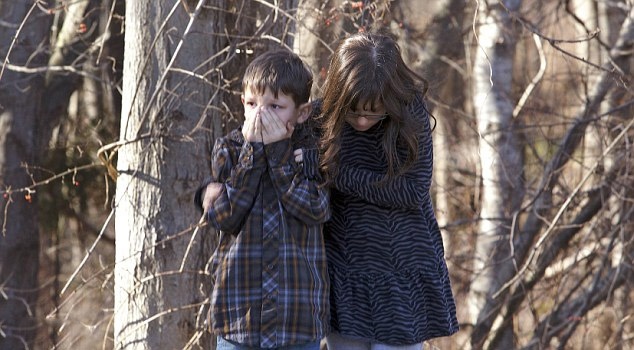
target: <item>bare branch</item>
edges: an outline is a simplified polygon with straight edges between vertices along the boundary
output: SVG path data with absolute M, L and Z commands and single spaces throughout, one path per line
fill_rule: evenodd
M 5 68 L 9 62 L 9 57 L 16 42 L 25 24 L 30 17 L 32 13 L 38 5 L 38 1 L 34 1 L 33 5 L 31 6 L 26 15 L 20 24 L 12 41 L 9 47 L 1 68 L 0 69 L 0 80 L 2 79 Z
M 563 345 L 579 324 L 588 311 L 592 309 L 608 298 L 614 289 L 620 287 L 627 279 L 631 274 L 631 269 L 626 266 L 618 266 L 609 269 L 605 275 L 598 273 L 595 277 L 595 282 L 586 288 L 579 296 L 560 305 L 540 323 L 536 329 L 532 340 L 527 347 L 528 348 L 534 343 L 547 344 L 551 338 L 558 335 L 562 335 Z
M 519 114 L 524 106 L 525 103 L 534 89 L 541 80 L 546 70 L 547 64 L 546 58 L 543 49 L 539 36 L 533 33 L 533 38 L 537 49 L 540 60 L 540 67 L 538 71 L 529 84 L 523 93 L 516 106 L 513 111 L 513 117 L 516 118 Z
M 544 275 L 547 269 L 555 259 L 568 245 L 570 241 L 584 226 L 584 224 L 593 219 L 597 213 L 601 210 L 608 199 L 612 182 L 616 176 L 623 168 L 623 162 L 617 160 L 614 167 L 610 170 L 601 186 L 588 194 L 588 199 L 582 208 L 578 210 L 578 213 L 566 228 L 561 228 L 555 237 L 546 244 L 543 247 L 531 266 L 525 273 L 521 282 L 513 286 L 509 296 L 497 319 L 494 324 L 501 327 L 510 323 L 517 313 L 522 303 Z M 491 344 L 495 344 L 499 341 L 497 332 L 493 331 L 488 336 L 487 343 Z
M 600 104 L 614 84 L 611 74 L 604 71 L 593 88 L 593 92 L 586 106 L 580 109 L 574 123 L 563 139 L 559 148 L 545 168 L 533 208 L 525 222 L 523 233 L 516 245 L 516 253 L 513 259 L 522 262 L 523 268 L 494 295 L 499 296 L 511 285 L 517 282 L 528 266 L 536 249 L 533 248 L 529 258 L 524 259 L 530 247 L 530 243 L 534 240 L 543 223 L 540 217 L 544 215 L 550 201 L 553 187 L 560 175 L 560 170 L 568 161 L 581 140 L 584 131 L 590 121 L 597 112 Z M 624 48 L 631 47 L 634 36 L 634 8 L 632 8 L 621 29 L 620 36 L 611 53 L 621 61 L 625 60 L 633 54 L 623 55 Z M 619 141 L 625 137 L 626 133 L 621 132 L 613 141 L 601 158 L 607 155 L 607 151 L 612 149 Z M 550 227 L 539 240 L 537 247 L 547 237 L 557 219 L 548 226 Z M 628 130 L 632 127 L 634 119 L 625 126 L 623 130 Z M 559 212 L 556 217 L 563 215 L 564 205 Z M 583 182 L 592 174 L 587 172 Z M 607 63 L 606 68 L 611 67 L 613 63 Z M 580 187 L 578 185 L 575 191 L 579 191 Z M 594 168 L 598 166 L 596 162 Z
M 60 296 L 62 296 L 86 263 L 86 262 L 93 252 L 96 246 L 105 232 L 105 230 L 113 216 L 115 211 L 111 209 L 111 211 L 102 227 L 102 228 L 97 237 L 88 251 L 79 265 L 74 271 L 60 292 Z
M 499 297 L 505 290 L 518 281 L 527 270 L 536 254 L 537 251 L 540 250 L 542 245 L 557 226 L 558 222 L 571 203 L 573 198 L 580 193 L 581 189 L 584 184 L 595 172 L 601 161 L 612 152 L 619 143 L 627 136 L 629 131 L 634 125 L 634 119 L 632 119 L 623 129 L 619 135 L 615 137 L 609 146 L 605 150 L 602 155 L 586 173 L 582 180 L 579 182 L 571 194 L 560 207 L 558 211 L 546 230 L 539 238 L 535 244 L 534 244 L 530 253 L 523 265 L 517 273 L 511 280 L 504 284 L 501 289 L 492 296 L 495 298 Z

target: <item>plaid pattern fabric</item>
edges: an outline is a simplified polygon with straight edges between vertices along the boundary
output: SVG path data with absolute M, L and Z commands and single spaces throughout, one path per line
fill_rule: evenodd
M 329 328 L 329 284 L 321 224 L 330 218 L 328 191 L 319 185 L 319 177 L 304 169 L 304 165 L 316 169 L 318 164 L 298 164 L 294 162 L 293 149 L 298 147 L 297 128 L 292 140 L 284 140 L 267 145 L 246 142 L 239 129 L 216 141 L 213 152 L 212 169 L 213 180 L 224 184 L 221 193 L 207 213 L 207 219 L 215 228 L 221 231 L 219 245 L 213 257 L 214 288 L 212 293 L 210 317 L 214 333 L 226 339 L 249 346 L 271 348 L 317 341 L 325 336 Z

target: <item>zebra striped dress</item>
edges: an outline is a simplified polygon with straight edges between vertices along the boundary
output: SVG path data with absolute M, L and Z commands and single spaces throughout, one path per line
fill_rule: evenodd
M 455 304 L 448 275 L 440 231 L 434 214 L 429 191 L 432 171 L 432 143 L 429 117 L 421 98 L 417 98 L 408 108 L 424 125 L 420 141 L 420 152 L 418 161 L 407 173 L 384 185 L 375 184 L 386 171 L 386 158 L 381 144 L 384 128 L 381 122 L 364 132 L 358 132 L 347 124 L 343 134 L 340 156 L 340 166 L 331 195 L 332 218 L 326 225 L 324 231 L 331 283 L 331 323 L 334 330 L 345 336 L 367 339 L 386 344 L 399 345 L 418 343 L 431 338 L 451 335 L 458 331 Z

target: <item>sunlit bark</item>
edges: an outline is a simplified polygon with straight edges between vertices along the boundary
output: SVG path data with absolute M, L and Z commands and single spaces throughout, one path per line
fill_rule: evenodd
M 514 128 L 513 113 L 514 104 L 511 91 L 514 53 L 516 44 L 510 13 L 519 9 L 520 0 L 513 0 L 500 3 L 481 4 L 478 31 L 478 45 L 475 56 L 474 71 L 474 102 L 480 140 L 479 150 L 482 173 L 482 194 L 479 231 L 475 250 L 474 271 L 468 302 L 472 319 L 471 322 L 476 325 L 471 338 L 472 347 L 479 348 L 485 346 L 483 342 L 493 323 L 491 315 L 495 309 L 501 307 L 502 300 L 492 298 L 493 293 L 501 287 L 507 277 L 499 272 L 502 265 L 510 264 L 512 238 L 517 226 L 513 217 L 518 211 L 523 192 L 522 172 L 523 166 L 523 154 L 520 140 Z M 513 349 L 513 324 L 506 324 L 503 328 L 494 330 L 505 334 L 494 348 Z
M 187 8 L 180 2 L 166 1 L 136 1 L 127 3 L 123 96 L 116 200 L 116 243 L 114 333 L 116 349 L 181 349 L 193 339 L 199 339 L 203 329 L 197 329 L 196 315 L 205 303 L 207 291 L 199 289 L 208 276 L 203 272 L 208 255 L 201 232 L 193 237 L 191 226 L 199 221 L 198 213 L 192 210 L 192 195 L 199 183 L 208 173 L 206 142 L 190 138 L 189 134 L 207 113 L 206 107 L 214 93 L 214 86 L 197 77 L 211 72 L 209 59 L 220 50 L 219 41 L 199 36 L 206 31 L 216 31 L 224 26 L 215 12 L 203 9 L 201 5 L 210 1 L 190 2 Z M 208 81 L 218 80 L 211 75 Z
M 582 58 L 597 65 L 602 65 L 602 60 L 597 30 L 599 28 L 597 7 L 598 3 L 593 1 L 575 0 L 570 2 L 570 11 L 577 20 L 576 25 L 576 35 L 580 38 L 587 38 L 575 46 L 575 52 L 577 56 Z M 600 158 L 604 148 L 604 140 L 606 135 L 602 135 L 603 130 L 598 123 L 593 123 L 588 126 L 584 139 L 582 163 L 579 170 L 579 178 L 582 178 L 587 170 L 593 167 L 594 163 L 604 161 Z M 595 68 L 582 62 L 578 62 L 581 70 L 584 74 L 578 80 L 573 77 L 578 83 L 576 84 L 579 88 L 578 94 L 582 100 L 578 102 L 583 103 L 583 99 L 587 98 L 588 86 L 591 86 L 597 78 L 599 74 Z M 586 188 L 590 188 L 600 181 L 600 174 L 596 174 L 593 178 L 586 182 Z

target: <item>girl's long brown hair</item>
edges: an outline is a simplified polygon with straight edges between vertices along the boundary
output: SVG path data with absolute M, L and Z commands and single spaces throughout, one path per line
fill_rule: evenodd
M 389 117 L 382 121 L 386 129 L 382 144 L 388 162 L 385 181 L 403 173 L 415 162 L 418 156 L 418 137 L 421 127 L 410 113 L 407 107 L 418 95 L 424 96 L 427 89 L 427 82 L 408 67 L 404 62 L 398 45 L 392 37 L 386 34 L 374 33 L 358 33 L 347 38 L 339 44 L 331 59 L 324 90 L 322 117 L 322 156 L 321 167 L 329 183 L 338 173 L 338 156 L 341 146 L 341 139 L 346 115 L 351 108 L 355 108 L 359 102 L 372 104 L 376 101 L 381 101 Z M 397 147 L 400 144 L 406 147 L 407 155 L 404 160 L 398 156 Z

